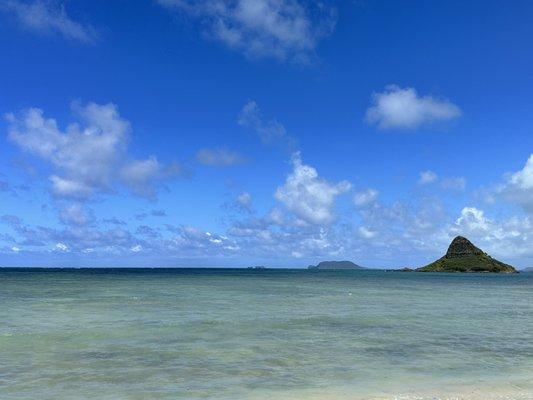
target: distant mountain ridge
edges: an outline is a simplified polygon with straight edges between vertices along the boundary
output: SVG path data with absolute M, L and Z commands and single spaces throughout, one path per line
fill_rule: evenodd
M 350 261 L 323 261 L 316 265 L 310 265 L 307 269 L 330 270 L 345 270 L 362 269 L 366 269 Z
M 525 268 L 519 271 L 521 272 L 525 272 L 530 273 L 528 272 L 533 272 L 533 267 L 529 267 Z
M 518 271 L 512 266 L 496 260 L 474 245 L 466 238 L 458 235 L 451 243 L 445 255 L 441 258 L 421 268 L 415 270 L 419 272 L 479 272 L 502 273 L 517 273 Z

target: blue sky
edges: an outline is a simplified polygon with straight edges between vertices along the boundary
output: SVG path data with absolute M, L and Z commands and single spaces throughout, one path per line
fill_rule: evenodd
M 533 158 L 533 121 L 530 117 L 533 87 L 533 4 L 528 1 L 410 1 L 196 0 L 90 1 L 0 0 L 0 141 L 0 255 L 4 266 L 243 266 L 256 265 L 303 267 L 324 259 L 348 259 L 370 267 L 419 266 L 441 255 L 454 235 L 464 234 L 489 253 L 519 267 L 533 266 Z

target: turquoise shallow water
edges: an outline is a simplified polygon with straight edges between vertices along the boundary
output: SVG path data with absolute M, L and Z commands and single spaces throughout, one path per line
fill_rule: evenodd
M 234 270 L 39 271 L 21 272 L 0 270 L 0 399 L 325 399 L 533 399 L 533 273 L 509 276 L 400 273 L 373 271 Z

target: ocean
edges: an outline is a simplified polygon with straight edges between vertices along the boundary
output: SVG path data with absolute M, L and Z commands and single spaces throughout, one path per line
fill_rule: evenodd
M 512 275 L 403 273 L 367 270 L 355 271 L 262 270 L 223 269 L 109 270 L 90 269 L 84 270 L 0 270 L 0 399 L 136 399 L 248 399 L 327 400 L 350 399 L 533 399 L 533 273 Z

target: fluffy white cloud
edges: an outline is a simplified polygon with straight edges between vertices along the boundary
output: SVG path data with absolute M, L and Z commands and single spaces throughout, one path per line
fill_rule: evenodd
M 419 185 L 425 185 L 430 184 L 435 182 L 438 178 L 437 174 L 432 171 L 428 170 L 420 172 L 420 176 L 418 182 Z
M 209 36 L 233 49 L 239 50 L 252 57 L 270 57 L 302 63 L 306 63 L 312 58 L 319 39 L 327 35 L 333 30 L 336 18 L 334 10 L 321 3 L 304 3 L 298 0 L 158 0 L 161 5 L 184 12 L 193 17 L 201 20 Z
M 151 198 L 155 196 L 155 190 L 154 183 L 174 176 L 180 173 L 180 167 L 176 164 L 165 167 L 159 163 L 155 156 L 150 156 L 149 158 L 142 160 L 134 160 L 125 164 L 120 171 L 120 177 L 123 183 L 130 187 L 137 195 Z
M 93 193 L 93 187 L 88 185 L 81 181 L 62 178 L 55 175 L 50 176 L 50 181 L 52 182 L 52 186 L 51 190 L 54 195 L 60 198 L 73 198 L 82 199 L 90 197 Z
M 141 245 L 136 245 L 134 246 L 133 246 L 129 249 L 134 253 L 138 253 L 142 251 L 143 249 Z
M 327 181 L 319 177 L 316 169 L 308 165 L 304 165 L 301 160 L 299 151 L 293 155 L 292 160 L 293 170 L 288 176 L 284 185 L 278 188 L 275 194 L 276 199 L 284 203 L 288 210 L 307 223 L 320 225 L 330 223 L 334 220 L 333 209 L 334 203 L 337 196 L 349 190 L 351 186 L 349 182 L 343 181 L 335 184 Z
M 220 167 L 236 165 L 241 164 L 245 161 L 244 157 L 237 152 L 231 150 L 226 148 L 215 148 L 213 149 L 205 148 L 199 150 L 196 155 L 197 160 L 202 164 L 208 166 L 220 166 Z
M 61 242 L 60 242 L 56 244 L 55 249 L 59 251 L 65 252 L 69 251 L 69 249 L 67 245 Z
M 461 210 L 461 214 L 458 218 L 455 223 L 456 227 L 461 230 L 465 230 L 469 232 L 477 231 L 486 232 L 493 221 L 488 220 L 485 216 L 483 211 L 474 207 L 465 207 Z
M 509 178 L 509 184 L 510 184 L 521 190 L 528 190 L 533 189 L 533 153 L 528 159 L 523 169 L 510 175 Z
M 37 156 L 51 164 L 55 172 L 49 178 L 52 184 L 52 193 L 59 197 L 86 199 L 98 192 L 112 191 L 115 183 L 119 182 L 130 187 L 138 195 L 153 196 L 155 182 L 168 177 L 175 171 L 163 167 L 154 156 L 144 160 L 131 160 L 127 153 L 130 129 L 130 124 L 119 116 L 116 106 L 112 104 L 102 105 L 90 103 L 85 106 L 74 104 L 73 110 L 81 122 L 68 125 L 64 131 L 60 130 L 56 121 L 50 118 L 45 118 L 42 110 L 35 108 L 28 109 L 18 114 L 7 114 L 9 140 L 28 153 Z
M 461 211 L 460 215 L 450 227 L 450 233 L 453 235 L 462 235 L 468 237 L 480 245 L 482 249 L 493 255 L 508 258 L 515 258 L 519 256 L 533 257 L 533 253 L 530 242 L 533 237 L 533 225 L 528 217 L 523 217 L 513 216 L 499 219 L 499 220 L 488 218 L 483 210 L 475 207 L 464 207 Z
M 529 156 L 529 157 L 524 166 L 521 170 L 506 175 L 505 182 L 496 188 L 496 193 L 501 196 L 506 200 L 510 202 L 515 203 L 522 207 L 529 214 L 533 213 L 533 154 Z
M 36 32 L 48 34 L 54 33 L 59 34 L 71 40 L 86 43 L 92 43 L 98 39 L 98 35 L 95 29 L 89 25 L 84 25 L 71 19 L 68 15 L 63 4 L 50 1 L 40 0 L 29 1 L 13 0 L 5 0 L 0 3 L 0 10 L 12 14 L 22 27 Z
M 377 190 L 370 188 L 367 189 L 359 192 L 354 195 L 354 199 L 353 200 L 355 205 L 358 206 L 365 206 L 371 204 L 375 202 L 379 194 Z
M 251 129 L 261 140 L 265 144 L 278 144 L 290 147 L 294 146 L 294 140 L 291 136 L 287 135 L 285 127 L 276 120 L 265 120 L 256 102 L 254 101 L 248 101 L 242 109 L 238 119 L 238 125 Z
M 414 88 L 401 88 L 395 85 L 391 85 L 386 87 L 385 91 L 381 93 L 373 93 L 372 100 L 373 105 L 367 110 L 366 117 L 367 122 L 371 124 L 375 124 L 381 129 L 389 129 L 398 128 L 402 129 L 416 128 L 424 124 L 441 121 L 447 121 L 459 117 L 461 114 L 459 107 L 445 99 L 440 99 L 430 96 L 419 96 L 417 92 Z

